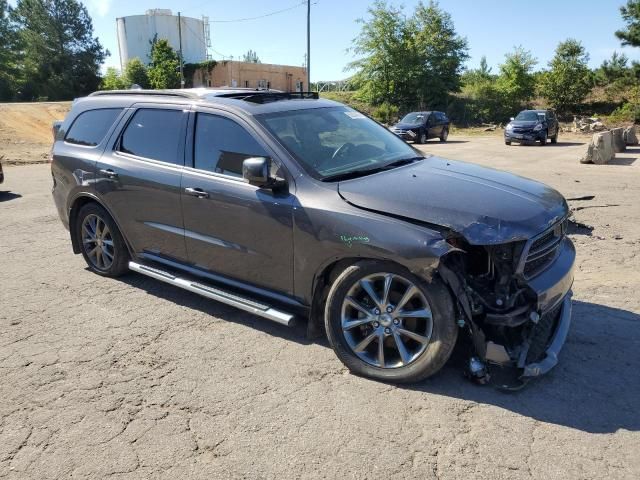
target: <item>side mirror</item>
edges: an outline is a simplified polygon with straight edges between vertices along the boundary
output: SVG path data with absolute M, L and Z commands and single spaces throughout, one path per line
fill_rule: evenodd
M 53 140 L 55 141 L 58 133 L 60 130 L 62 126 L 63 122 L 61 121 L 54 121 L 52 127 Z
M 269 158 L 265 157 L 255 157 L 243 160 L 242 169 L 243 178 L 250 184 L 259 187 L 267 187 L 274 183 L 275 179 L 270 176 L 270 172 L 271 162 Z
M 246 158 L 242 163 L 242 176 L 250 185 L 254 185 L 257 187 L 263 187 L 269 183 L 269 172 L 270 162 L 268 158 L 263 157 Z

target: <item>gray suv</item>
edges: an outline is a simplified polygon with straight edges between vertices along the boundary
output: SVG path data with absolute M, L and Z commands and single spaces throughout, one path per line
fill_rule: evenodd
M 414 382 L 435 374 L 448 360 L 457 342 L 468 356 L 465 362 L 469 374 L 480 382 L 489 379 L 492 370 L 512 372 L 514 384 L 546 372 L 554 366 L 569 329 L 575 249 L 566 234 L 568 207 L 561 194 L 545 185 L 504 172 L 422 154 L 382 126 L 349 107 L 308 94 L 289 94 L 264 91 L 202 89 L 198 90 L 101 92 L 75 101 L 65 121 L 56 125 L 52 167 L 54 200 L 62 222 L 68 228 L 74 253 L 83 255 L 91 271 L 111 278 L 133 271 L 289 326 L 295 317 L 308 319 L 307 334 L 313 338 L 325 332 L 338 357 L 352 372 L 385 381 Z

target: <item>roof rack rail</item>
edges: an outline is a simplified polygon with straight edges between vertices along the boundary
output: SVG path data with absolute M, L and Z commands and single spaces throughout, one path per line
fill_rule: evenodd
M 198 98 L 198 95 L 191 92 L 176 90 L 153 90 L 133 89 L 128 90 L 111 90 L 97 91 L 90 94 L 89 96 L 123 95 L 153 96 L 169 96 L 187 98 Z
M 218 95 L 218 97 L 231 98 L 247 101 L 249 102 L 262 104 L 267 103 L 284 100 L 301 99 L 318 99 L 319 95 L 318 92 L 277 92 L 266 90 L 265 91 L 245 92 L 236 92 Z

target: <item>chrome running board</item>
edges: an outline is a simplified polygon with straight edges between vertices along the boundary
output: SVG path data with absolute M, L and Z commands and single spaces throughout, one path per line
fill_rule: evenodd
M 295 315 L 275 309 L 268 305 L 263 304 L 247 298 L 186 278 L 182 278 L 165 271 L 156 268 L 130 261 L 129 264 L 129 269 L 136 272 L 203 296 L 210 299 L 221 302 L 239 309 L 273 321 L 286 326 L 291 326 Z

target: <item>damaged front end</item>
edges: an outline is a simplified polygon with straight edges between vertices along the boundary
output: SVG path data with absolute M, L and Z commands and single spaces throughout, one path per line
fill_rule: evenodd
M 472 245 L 463 236 L 452 235 L 447 240 L 453 249 L 442 259 L 439 269 L 441 276 L 451 289 L 458 302 L 459 324 L 468 334 L 472 351 L 469 358 L 468 371 L 471 378 L 481 383 L 492 382 L 503 388 L 519 388 L 527 379 L 546 373 L 557 364 L 558 354 L 566 339 L 571 317 L 571 291 L 575 251 L 572 242 L 566 237 L 566 219 L 555 224 L 532 239 L 495 245 Z

